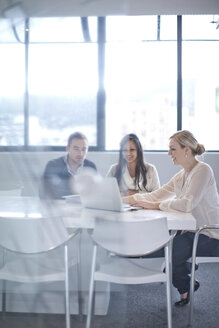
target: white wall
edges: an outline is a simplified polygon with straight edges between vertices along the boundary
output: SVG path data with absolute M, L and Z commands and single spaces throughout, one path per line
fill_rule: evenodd
M 19 184 L 24 185 L 24 195 L 38 195 L 38 185 L 40 177 L 48 160 L 55 158 L 64 154 L 63 152 L 2 152 L 0 155 L 0 189 L 11 188 Z M 180 168 L 173 165 L 172 161 L 166 153 L 145 153 L 145 159 L 156 166 L 162 184 L 166 183 Z M 109 168 L 112 164 L 117 162 L 118 156 L 118 152 L 89 152 L 87 158 L 91 160 L 96 164 L 97 168 L 101 175 L 105 176 Z M 219 153 L 207 153 L 200 159 L 210 164 L 214 171 L 215 176 L 218 188 L 219 190 Z

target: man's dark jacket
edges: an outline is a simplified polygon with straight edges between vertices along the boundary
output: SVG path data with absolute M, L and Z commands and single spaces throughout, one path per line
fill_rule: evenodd
M 74 194 L 73 187 L 73 181 L 74 177 L 68 172 L 67 166 L 65 162 L 65 155 L 56 159 L 50 160 L 47 164 L 41 180 L 39 191 L 39 195 L 42 200 L 47 198 L 54 199 L 59 199 L 63 196 Z M 92 168 L 96 171 L 96 167 L 94 163 L 86 159 L 85 159 L 82 167 L 87 167 Z

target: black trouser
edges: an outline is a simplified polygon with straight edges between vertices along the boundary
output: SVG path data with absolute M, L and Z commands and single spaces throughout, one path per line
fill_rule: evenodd
M 174 287 L 176 287 L 180 294 L 182 294 L 189 291 L 190 285 L 190 280 L 191 266 L 189 266 L 187 261 L 192 255 L 193 242 L 195 233 L 191 232 L 186 232 L 176 236 L 173 241 L 172 265 L 173 275 L 173 283 Z M 211 256 L 214 251 L 219 244 L 219 240 L 213 238 L 209 238 L 207 235 L 200 234 L 198 243 L 197 248 L 197 256 Z M 163 249 L 144 257 L 159 257 L 164 256 Z

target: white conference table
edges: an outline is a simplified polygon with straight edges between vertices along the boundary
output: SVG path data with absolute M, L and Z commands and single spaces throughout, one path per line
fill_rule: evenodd
M 37 197 L 16 197 L 4 196 L 0 198 L 0 217 L 17 218 L 25 218 L 60 217 L 67 228 L 82 228 L 81 241 L 81 277 L 82 283 L 81 287 L 82 295 L 82 312 L 86 313 L 87 306 L 89 279 L 89 275 L 91 263 L 92 251 L 92 244 L 87 230 L 95 227 L 95 220 L 100 218 L 111 220 L 132 221 L 136 222 L 153 218 L 162 217 L 167 217 L 168 226 L 170 230 L 196 230 L 196 221 L 191 213 L 171 212 L 165 212 L 157 210 L 140 210 L 121 212 L 116 212 L 82 208 L 80 204 L 75 204 L 71 202 L 63 200 L 51 201 L 46 202 L 41 200 Z M 56 296 L 47 295 L 48 290 L 43 290 L 37 289 L 30 292 L 24 285 L 20 286 L 17 294 L 10 293 L 8 297 L 10 306 L 7 311 L 16 312 L 32 312 L 41 313 L 46 308 L 48 313 L 60 313 L 60 298 L 55 301 Z M 101 283 L 97 287 L 95 306 L 95 313 L 102 315 L 107 314 L 110 296 L 108 283 Z M 40 301 L 35 302 L 35 297 L 30 294 L 41 295 L 39 298 Z M 53 289 L 56 293 L 58 285 L 54 285 Z M 43 292 L 46 296 L 44 302 L 42 302 Z M 72 313 L 77 313 L 77 310 L 72 310 Z M 77 308 L 77 303 L 72 307 Z
M 16 197 L 0 197 L 0 217 L 17 217 L 15 218 L 24 217 L 28 218 L 49 217 L 55 217 L 60 216 L 64 221 L 66 227 L 76 228 L 78 227 L 85 228 L 90 228 L 94 227 L 95 218 L 102 218 L 112 220 L 133 221 L 144 220 L 163 216 L 167 217 L 169 230 L 196 230 L 196 221 L 191 213 L 173 212 L 166 212 L 158 210 L 138 210 L 122 212 L 105 211 L 105 210 L 88 209 L 82 208 L 80 204 L 75 204 L 71 202 L 63 200 L 51 201 L 43 201 L 36 197 Z

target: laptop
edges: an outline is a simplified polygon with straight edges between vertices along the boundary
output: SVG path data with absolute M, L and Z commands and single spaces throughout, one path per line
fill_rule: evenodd
M 134 210 L 138 210 L 139 208 L 131 206 L 122 202 L 122 200 L 119 189 L 117 181 L 115 177 L 108 177 L 106 178 L 105 178 L 96 185 L 94 190 L 92 190 L 92 192 L 80 195 L 81 202 L 83 207 L 88 208 L 105 210 L 121 212 Z

